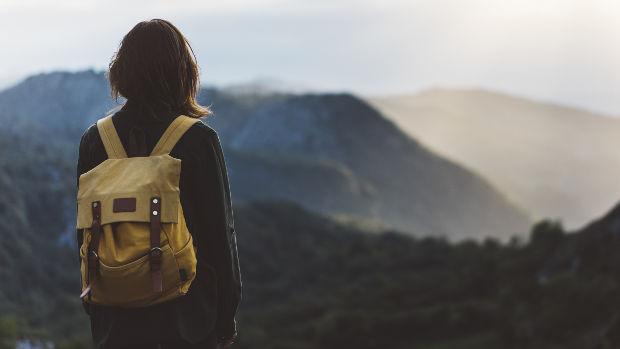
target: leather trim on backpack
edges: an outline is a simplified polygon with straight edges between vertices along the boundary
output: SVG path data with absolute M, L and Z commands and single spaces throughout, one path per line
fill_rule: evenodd
M 114 213 L 121 212 L 135 212 L 136 210 L 136 198 L 134 197 L 129 197 L 125 198 L 115 198 L 113 201 L 113 211 Z
M 101 226 L 100 222 L 101 214 L 101 204 L 98 200 L 91 203 L 93 220 L 91 226 L 91 238 L 88 247 L 88 253 L 87 257 L 88 265 L 87 281 L 88 289 L 87 293 L 90 300 L 91 299 L 92 293 L 92 289 L 96 282 L 97 275 L 99 270 L 99 244 L 101 236 Z M 82 297 L 86 295 L 83 292 Z
M 160 219 L 161 207 L 161 197 L 152 197 L 150 201 L 150 243 L 149 260 L 151 273 L 153 292 L 160 293 L 163 291 L 163 283 L 161 267 L 162 265 L 162 258 L 163 252 L 161 248 L 160 234 L 161 230 L 161 223 Z

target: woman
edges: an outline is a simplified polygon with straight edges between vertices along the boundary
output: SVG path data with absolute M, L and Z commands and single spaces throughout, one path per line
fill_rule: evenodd
M 141 308 L 124 308 L 83 303 L 90 317 L 93 340 L 97 348 L 215 348 L 218 344 L 225 348 L 230 346 L 236 335 L 235 315 L 241 296 L 241 285 L 227 173 L 220 143 L 215 131 L 202 122 L 198 122 L 188 129 L 169 154 L 181 160 L 180 199 L 187 226 L 196 244 L 197 262 L 196 277 L 186 295 L 160 304 Z M 170 22 L 160 19 L 140 22 L 124 37 L 118 51 L 110 64 L 108 75 L 113 98 L 126 97 L 127 103 L 111 117 L 127 156 L 148 156 L 158 140 L 177 115 L 185 115 L 196 118 L 208 115 L 210 110 L 197 104 L 196 97 L 199 86 L 199 71 L 193 51 L 182 33 Z M 107 156 L 96 125 L 91 125 L 81 137 L 77 170 L 78 177 L 106 160 Z M 82 245 L 83 233 L 80 228 L 77 232 L 78 247 Z

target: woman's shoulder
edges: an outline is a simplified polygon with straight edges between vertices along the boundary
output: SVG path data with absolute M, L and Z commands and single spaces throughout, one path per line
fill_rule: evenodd
M 210 126 L 206 123 L 204 119 L 200 118 L 202 119 L 198 119 L 198 123 L 197 121 L 189 130 L 193 130 L 196 134 L 209 135 L 207 136 L 217 135 L 217 132 Z
M 99 131 L 98 131 L 96 123 L 94 123 L 89 126 L 86 129 L 83 133 L 81 137 L 80 143 L 80 147 L 84 147 L 89 145 L 92 144 L 95 139 L 99 138 Z
M 81 145 L 87 146 L 94 143 L 98 143 L 102 144 L 102 142 L 97 125 L 97 122 L 102 119 L 111 115 L 113 118 L 115 127 L 118 127 L 117 124 L 119 121 L 124 119 L 119 118 L 118 115 L 122 114 L 123 110 L 121 109 L 108 114 L 93 122 L 86 128 L 82 135 L 81 140 Z
M 203 143 L 203 142 L 207 142 L 218 141 L 218 135 L 216 130 L 206 123 L 204 119 L 198 119 L 198 121 L 188 129 L 184 138 L 188 138 L 190 140 Z

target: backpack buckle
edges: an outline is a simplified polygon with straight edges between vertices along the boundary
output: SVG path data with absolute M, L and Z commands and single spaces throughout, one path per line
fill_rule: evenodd
M 161 293 L 163 290 L 163 282 L 161 268 L 162 261 L 163 251 L 160 247 L 152 247 L 149 252 L 150 267 L 151 271 L 152 284 L 152 288 L 154 292 Z
M 161 265 L 163 253 L 163 250 L 159 247 L 152 247 L 149 252 L 149 256 L 151 268 L 151 270 L 159 270 L 161 269 Z
M 88 265 L 90 270 L 96 270 L 98 266 L 99 258 L 99 257 L 96 251 L 92 250 L 91 249 L 88 253 Z
M 154 247 L 149 250 L 149 255 L 151 258 L 156 257 L 154 258 L 161 257 L 163 254 L 163 250 L 159 247 Z

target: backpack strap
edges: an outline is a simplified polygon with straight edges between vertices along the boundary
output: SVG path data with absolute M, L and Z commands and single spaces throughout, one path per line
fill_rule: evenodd
M 153 149 L 150 155 L 152 156 L 168 154 L 176 144 L 182 136 L 191 126 L 200 121 L 199 119 L 183 115 L 179 115 L 174 119 L 170 125 L 163 134 Z
M 81 299 L 88 295 L 90 301 L 92 298 L 92 289 L 96 282 L 99 271 L 99 267 L 100 263 L 98 254 L 99 250 L 99 245 L 102 231 L 101 230 L 101 201 L 95 201 L 91 203 L 93 220 L 91 227 L 91 233 L 90 240 L 88 244 L 87 259 L 87 264 L 86 287 L 80 296 Z
M 161 230 L 161 197 L 152 197 L 150 201 L 150 244 L 149 259 L 152 283 L 152 288 L 153 292 L 159 293 L 163 292 L 163 278 L 161 269 L 163 252 L 161 248 L 160 234 Z
M 97 127 L 99 131 L 100 137 L 102 141 L 106 151 L 108 158 L 126 158 L 127 155 L 114 126 L 112 119 L 112 115 L 109 115 L 97 121 Z

